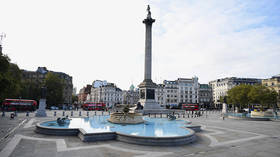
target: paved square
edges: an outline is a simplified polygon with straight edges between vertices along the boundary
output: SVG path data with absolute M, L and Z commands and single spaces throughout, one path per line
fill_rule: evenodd
M 1 128 L 0 157 L 15 157 L 19 156 L 24 157 L 37 157 L 35 156 L 46 157 L 52 156 L 56 157 L 65 156 L 74 157 L 78 156 L 101 157 L 142 157 L 147 156 L 151 157 L 155 156 L 171 156 L 177 157 L 188 156 L 193 157 L 205 156 L 212 157 L 223 156 L 262 157 L 280 157 L 280 121 L 269 121 L 265 122 L 251 121 L 233 120 L 227 119 L 223 120 L 219 117 L 220 113 L 212 113 L 198 118 L 185 118 L 185 120 L 192 121 L 192 123 L 201 125 L 203 130 L 202 132 L 197 133 L 197 141 L 191 144 L 183 146 L 165 147 L 146 146 L 136 145 L 115 141 L 96 142 L 86 143 L 81 141 L 78 137 L 54 136 L 41 135 L 34 132 L 36 123 L 50 119 L 56 119 L 53 116 L 53 111 L 48 111 L 48 117 L 44 118 L 38 118 L 31 114 L 30 117 L 26 117 L 24 113 L 19 114 L 14 120 L 10 120 L 7 116 L 0 119 Z M 74 112 L 74 116 L 78 116 L 78 112 Z M 95 112 L 91 112 L 90 115 L 94 116 Z M 59 117 L 61 111 L 57 111 Z M 71 115 L 67 111 L 66 115 Z M 101 114 L 99 111 L 97 115 Z

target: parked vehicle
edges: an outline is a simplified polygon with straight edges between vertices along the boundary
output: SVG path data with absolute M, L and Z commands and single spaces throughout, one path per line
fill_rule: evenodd
M 198 111 L 199 109 L 199 105 L 197 104 L 182 104 L 182 109 L 186 110 L 187 111 Z
M 37 102 L 34 100 L 18 99 L 5 99 L 3 102 L 2 106 L 4 110 L 11 111 L 35 111 L 37 108 Z
M 83 104 L 82 107 L 84 110 L 95 110 L 99 111 L 104 110 L 102 111 L 106 110 L 106 104 L 104 103 L 99 103 L 90 102 Z
M 59 108 L 55 106 L 51 106 L 50 109 L 53 110 L 59 110 Z

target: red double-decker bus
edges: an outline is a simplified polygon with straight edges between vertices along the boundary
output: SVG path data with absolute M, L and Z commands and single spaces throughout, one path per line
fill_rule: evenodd
M 9 111 L 35 111 L 37 108 L 37 102 L 34 100 L 18 99 L 5 99 L 3 102 L 3 109 Z
M 197 104 L 182 104 L 182 109 L 186 110 L 187 111 L 198 111 L 199 109 L 199 105 Z
M 95 110 L 99 111 L 104 110 L 102 111 L 106 110 L 106 104 L 104 103 L 99 103 L 90 102 L 83 104 L 82 107 L 84 110 Z

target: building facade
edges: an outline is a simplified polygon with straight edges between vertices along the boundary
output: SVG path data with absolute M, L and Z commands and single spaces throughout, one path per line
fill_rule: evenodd
M 92 85 L 87 85 L 81 89 L 80 90 L 78 96 L 78 103 L 80 104 L 84 104 L 87 99 L 87 96 L 90 95 L 91 91 Z
M 262 80 L 262 85 L 266 86 L 267 87 L 272 90 L 275 90 L 279 95 L 280 93 L 280 74 L 276 75 L 271 77 L 273 78 L 265 79 Z M 280 106 L 280 98 L 278 95 L 278 97 L 277 104 L 279 108 Z
M 192 103 L 199 103 L 199 93 L 198 95 L 199 89 L 198 78 L 196 77 L 192 77 L 194 78 L 179 78 L 176 80 L 165 80 L 164 79 L 163 84 L 158 84 L 155 94 L 157 103 L 161 105 L 163 107 L 177 107 L 183 104 Z
M 199 84 L 199 101 L 200 107 L 205 108 L 209 108 L 213 107 L 212 104 L 213 106 L 212 95 L 212 90 L 211 86 L 210 86 L 207 84 Z
M 155 99 L 158 104 L 162 107 L 165 107 L 166 106 L 166 102 L 164 101 L 166 101 L 165 86 L 164 84 L 158 84 L 156 89 L 155 90 Z
M 37 83 L 41 84 L 45 81 L 47 73 L 53 73 L 57 75 L 62 81 L 64 85 L 63 92 L 63 103 L 66 104 L 71 104 L 72 102 L 73 85 L 72 81 L 72 77 L 69 75 L 62 72 L 49 71 L 46 67 L 37 67 L 39 68 L 35 71 L 32 71 L 22 70 L 22 81 L 28 81 Z
M 244 84 L 249 85 L 261 84 L 261 79 L 251 78 L 244 78 L 230 77 L 226 77 L 228 78 L 224 78 L 215 80 L 209 82 L 210 87 L 211 85 L 212 91 L 212 98 L 214 102 L 216 108 L 221 106 L 220 100 L 219 102 L 221 96 L 222 97 L 223 97 L 227 95 L 227 91 L 234 87 L 238 85 Z
M 139 100 L 139 89 L 134 87 L 134 85 L 131 85 L 129 89 L 130 90 L 123 90 L 122 96 L 123 96 L 122 100 L 122 104 L 137 104 Z
M 115 85 L 116 84 L 111 83 L 107 83 L 104 85 L 92 86 L 91 90 L 91 94 L 88 96 L 87 101 L 88 102 L 105 103 L 106 105 L 106 107 L 111 107 L 115 105 L 116 104 L 121 104 L 123 101 L 123 94 L 122 90 Z

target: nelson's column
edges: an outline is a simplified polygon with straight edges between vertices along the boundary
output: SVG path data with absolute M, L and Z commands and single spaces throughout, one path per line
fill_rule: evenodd
M 152 81 L 151 77 L 152 71 L 151 73 L 152 65 L 152 25 L 154 21 L 155 23 L 155 19 L 152 19 L 149 5 L 148 5 L 147 9 L 148 15 L 147 13 L 147 18 L 143 20 L 143 24 L 144 23 L 146 27 L 145 42 L 145 63 L 144 80 L 139 86 L 140 101 L 141 105 L 143 105 L 144 106 L 143 111 L 144 114 L 151 113 L 156 113 L 162 110 L 160 106 L 155 100 L 155 88 L 158 86 Z

